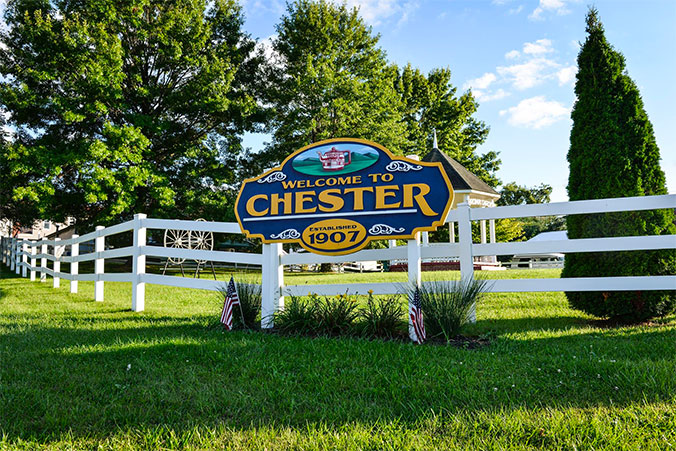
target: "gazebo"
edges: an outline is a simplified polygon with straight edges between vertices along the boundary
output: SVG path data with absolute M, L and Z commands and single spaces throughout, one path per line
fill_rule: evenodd
M 435 132 L 432 150 L 421 159 L 425 162 L 440 162 L 445 171 L 454 190 L 454 199 L 451 209 L 456 208 L 459 203 L 467 202 L 471 207 L 480 208 L 495 207 L 500 194 L 454 159 L 439 150 Z M 487 243 L 487 237 L 491 243 L 496 243 L 495 220 L 490 220 L 487 234 L 486 220 L 480 220 L 480 226 L 481 244 Z M 475 257 L 475 269 L 505 269 L 498 266 L 497 258 L 492 256 Z M 435 270 L 440 269 L 459 269 L 459 262 L 423 262 L 423 269 Z M 456 222 L 449 222 L 449 242 L 456 243 Z M 391 270 L 398 271 L 405 270 L 405 264 L 398 262 L 391 262 Z M 421 232 L 422 244 L 426 246 L 430 245 L 428 232 Z M 396 246 L 396 240 L 390 240 L 390 247 Z M 414 155 L 408 157 L 414 159 L 419 159 Z
M 440 162 L 442 165 L 453 187 L 455 197 L 451 208 L 456 208 L 459 203 L 466 202 L 472 207 L 478 207 L 483 208 L 496 206 L 496 201 L 500 198 L 500 194 L 478 177 L 469 171 L 458 162 L 438 149 L 435 135 L 433 149 L 421 159 L 425 162 Z M 486 220 L 480 221 L 481 243 L 484 244 L 487 242 L 486 229 Z M 489 237 L 491 243 L 495 243 L 495 221 L 490 219 L 489 226 Z M 449 225 L 449 242 L 455 242 L 455 223 L 451 222 Z M 496 257 L 489 257 L 494 263 Z

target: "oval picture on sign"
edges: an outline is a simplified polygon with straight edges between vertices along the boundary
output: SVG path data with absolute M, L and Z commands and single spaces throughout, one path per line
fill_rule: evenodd
M 321 253 L 333 252 L 342 252 L 361 247 L 367 236 L 366 230 L 360 223 L 346 219 L 329 219 L 316 222 L 305 228 L 301 235 L 302 245 L 308 249 L 323 252 Z
M 379 154 L 377 150 L 363 144 L 344 142 L 338 142 L 313 148 L 297 155 L 292 162 L 293 169 L 303 174 L 317 176 L 331 176 L 352 173 L 369 167 L 375 164 L 379 158 Z

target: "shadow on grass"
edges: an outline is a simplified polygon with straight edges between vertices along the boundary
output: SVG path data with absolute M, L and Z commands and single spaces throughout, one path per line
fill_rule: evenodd
M 61 326 L 42 327 L 39 322 L 7 324 L 0 336 L 0 429 L 11 438 L 44 439 L 70 431 L 75 435 L 103 437 L 119 429 L 167 425 L 178 430 L 189 429 L 197 424 L 209 427 L 220 424 L 243 429 L 265 425 L 301 427 L 307 424 L 346 424 L 352 422 L 398 421 L 410 424 L 432 411 L 449 413 L 500 409 L 615 406 L 674 399 L 676 365 L 673 351 L 676 329 L 669 327 L 547 336 L 532 340 L 499 340 L 484 350 L 470 352 L 448 347 L 407 345 L 351 339 L 314 339 L 282 337 L 258 332 L 224 332 L 207 317 L 189 318 L 166 317 L 137 319 L 121 314 L 71 319 L 78 324 L 68 323 L 66 316 L 54 320 Z

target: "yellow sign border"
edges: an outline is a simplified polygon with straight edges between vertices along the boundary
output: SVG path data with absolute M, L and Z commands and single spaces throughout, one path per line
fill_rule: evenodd
M 280 165 L 269 170 L 258 176 L 243 181 L 235 202 L 235 215 L 241 230 L 248 238 L 259 238 L 264 244 L 277 243 L 299 243 L 304 250 L 300 239 L 290 239 L 268 240 L 261 234 L 252 234 L 245 228 L 241 219 L 238 213 L 238 207 L 244 186 L 248 183 L 253 183 L 265 177 L 274 172 L 282 171 L 287 162 L 288 162 L 296 156 L 310 148 L 336 142 L 350 142 L 368 145 L 379 149 L 386 153 L 393 161 L 402 161 L 407 163 L 431 167 L 438 167 L 449 191 L 450 195 L 440 220 L 433 222 L 430 226 L 414 228 L 410 235 L 388 235 L 387 237 L 377 236 L 368 236 L 359 248 L 341 252 L 325 252 L 306 249 L 309 252 L 321 255 L 348 255 L 359 251 L 363 249 L 372 241 L 387 239 L 413 239 L 417 233 L 425 231 L 434 231 L 444 224 L 450 210 L 453 204 L 455 193 L 448 177 L 440 162 L 424 162 L 394 155 L 393 153 L 383 146 L 377 143 L 367 140 L 355 138 L 334 138 L 313 143 L 297 150 L 284 159 Z

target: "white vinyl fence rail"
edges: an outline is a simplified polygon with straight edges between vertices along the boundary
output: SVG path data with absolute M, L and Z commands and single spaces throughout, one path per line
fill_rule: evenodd
M 40 281 L 45 283 L 47 274 L 52 277 L 54 287 L 59 287 L 61 279 L 69 280 L 71 293 L 77 293 L 79 281 L 95 281 L 95 301 L 104 301 L 104 282 L 130 282 L 132 290 L 132 310 L 139 312 L 145 309 L 145 283 L 215 291 L 224 283 L 211 280 L 153 274 L 146 274 L 146 256 L 180 258 L 262 266 L 262 315 L 264 328 L 273 327 L 272 313 L 284 306 L 284 295 L 306 295 L 310 292 L 322 295 L 335 295 L 344 293 L 365 294 L 371 289 L 375 295 L 401 293 L 401 284 L 386 283 L 312 285 L 284 285 L 284 265 L 296 265 L 386 260 L 407 260 L 409 283 L 421 285 L 421 263 L 423 259 L 459 259 L 461 278 L 474 278 L 474 257 L 499 255 L 676 249 L 676 235 L 617 237 L 530 242 L 477 244 L 472 242 L 471 221 L 515 218 L 676 208 L 676 195 L 663 195 L 488 208 L 470 208 L 467 203 L 459 204 L 457 209 L 450 212 L 446 222 L 458 222 L 459 243 L 421 244 L 420 238 L 409 240 L 407 246 L 361 251 L 343 256 L 325 256 L 308 253 L 284 253 L 281 244 L 264 244 L 262 254 L 171 248 L 146 245 L 147 229 L 166 229 L 234 234 L 242 233 L 237 223 L 153 219 L 139 213 L 130 221 L 105 228 L 99 225 L 94 232 L 64 240 L 44 240 L 32 241 L 3 237 L 0 249 L 3 263 L 19 274 L 32 280 L 40 273 Z M 676 275 L 654 276 L 568 278 L 564 279 L 520 279 L 491 281 L 489 292 L 608 291 L 645 290 L 676 290 Z M 132 273 L 104 273 L 104 259 L 132 257 Z M 105 237 L 129 231 L 133 234 L 133 246 L 106 250 Z M 78 274 L 79 262 L 95 261 L 94 274 Z M 94 242 L 94 252 L 80 253 L 80 244 Z M 71 263 L 69 273 L 60 272 L 61 261 Z M 47 268 L 47 260 L 53 261 L 53 269 Z M 64 256 L 66 247 L 70 247 L 70 256 Z

